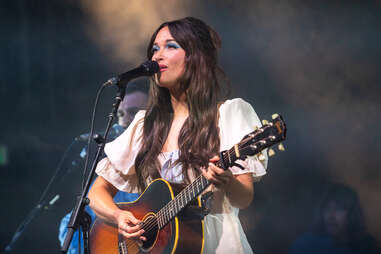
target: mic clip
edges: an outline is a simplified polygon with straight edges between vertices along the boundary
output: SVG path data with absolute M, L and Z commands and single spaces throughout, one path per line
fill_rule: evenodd
M 113 77 L 111 78 L 102 85 L 105 87 L 107 87 L 117 85 L 119 81 L 119 79 L 115 77 Z

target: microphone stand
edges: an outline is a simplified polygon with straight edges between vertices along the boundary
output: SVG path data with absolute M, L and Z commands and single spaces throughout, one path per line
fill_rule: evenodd
M 47 209 L 51 206 L 59 199 L 59 195 L 58 194 L 50 201 L 45 200 L 40 202 L 32 209 L 24 220 L 17 229 L 12 238 L 9 244 L 5 247 L 4 252 L 8 252 L 12 251 L 13 247 L 15 244 L 27 227 L 38 214 L 38 213 L 42 211 L 42 209 Z
M 5 247 L 4 252 L 11 252 L 15 244 L 20 237 L 36 216 L 41 212 L 48 209 L 55 204 L 56 201 L 60 198 L 60 194 L 56 194 L 49 202 L 47 198 L 52 185 L 56 179 L 62 168 L 64 161 L 66 158 L 68 153 L 72 147 L 75 141 L 73 141 L 67 148 L 62 156 L 60 161 L 57 166 L 54 174 L 45 188 L 38 202 L 28 214 L 16 230 L 9 244 Z
M 91 223 L 91 218 L 89 214 L 85 211 L 85 206 L 89 204 L 90 200 L 86 197 L 93 177 L 95 173 L 96 166 L 103 151 L 111 125 L 116 115 L 119 105 L 123 99 L 125 94 L 126 85 L 118 85 L 118 89 L 117 94 L 115 98 L 115 102 L 112 107 L 112 111 L 109 115 L 106 130 L 103 137 L 97 134 L 94 135 L 94 139 L 98 146 L 96 155 L 86 181 L 85 185 L 81 194 L 79 197 L 71 215 L 70 220 L 68 226 L 68 230 L 61 251 L 63 253 L 67 253 L 69 247 L 73 237 L 74 232 L 80 227 L 82 228 L 82 231 L 84 243 L 84 254 L 90 254 L 89 243 L 89 231 Z

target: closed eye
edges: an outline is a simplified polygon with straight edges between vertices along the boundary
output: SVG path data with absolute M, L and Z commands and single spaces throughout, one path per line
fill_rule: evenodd
M 152 53 L 154 53 L 160 50 L 160 47 L 157 45 L 153 45 L 152 50 L 151 48 Z
M 172 48 L 176 49 L 181 48 L 180 45 L 176 44 L 178 43 L 172 42 L 168 42 L 166 46 L 168 48 Z

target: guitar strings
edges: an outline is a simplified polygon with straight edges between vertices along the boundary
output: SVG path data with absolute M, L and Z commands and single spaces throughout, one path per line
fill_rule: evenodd
M 144 225 L 147 226 L 143 228 L 147 233 L 151 233 L 151 231 L 155 229 L 156 224 L 158 224 L 158 222 L 164 215 L 164 218 L 170 220 L 173 216 L 170 211 L 172 210 L 169 208 L 177 208 L 176 205 L 176 201 L 174 200 L 179 200 L 185 197 L 186 199 L 186 192 L 189 192 L 191 188 L 194 196 L 195 195 L 194 188 L 195 183 L 201 179 L 203 175 L 199 175 L 195 180 L 182 191 L 172 200 L 157 213 L 158 216 L 155 216 L 155 219 L 150 221 L 150 222 Z M 232 158 L 232 156 L 236 157 L 233 149 L 231 149 L 227 151 Z M 227 153 L 223 154 L 223 159 L 226 160 L 228 156 L 227 157 Z M 243 143 L 242 146 L 244 146 L 246 142 L 241 142 L 239 143 Z M 241 148 L 241 144 L 237 144 L 239 145 L 237 146 Z M 163 226 L 167 223 L 163 223 L 162 227 Z M 160 228 L 161 225 L 156 225 Z M 245 141 L 249 138 L 242 140 Z M 222 163 L 218 163 L 216 164 L 220 164 Z
M 146 223 L 147 227 L 146 229 L 148 233 L 149 232 L 154 229 L 155 225 L 155 222 L 157 225 L 159 220 L 160 221 L 163 216 L 169 217 L 168 218 L 168 219 L 173 216 L 168 212 L 168 208 L 177 208 L 176 205 L 176 201 L 174 200 L 180 201 L 182 205 L 179 206 L 183 206 L 183 202 L 182 201 L 184 198 L 187 199 L 186 193 L 187 194 L 191 188 L 194 195 L 194 190 L 193 188 L 195 183 L 200 180 L 201 176 L 201 174 L 196 180 L 189 185 L 181 192 L 179 194 L 175 199 L 170 201 L 167 205 L 162 208 L 158 213 L 159 216 L 156 216 L 156 221 L 153 221 L 147 224 Z M 225 160 L 229 157 L 235 156 L 232 158 L 236 157 L 233 149 L 229 149 L 223 156 L 224 161 Z M 241 148 L 246 145 L 246 140 L 247 142 L 250 138 L 249 137 L 239 142 L 242 144 L 238 144 L 238 147 Z M 229 156 L 227 156 L 227 153 L 229 153 Z M 159 228 L 162 225 L 158 225 Z M 216 164 L 220 164 L 222 163 L 218 163 Z M 180 204 L 180 202 L 177 203 Z
M 203 175 L 199 175 L 195 180 L 176 196 L 176 198 L 172 200 L 157 213 L 158 216 L 155 216 L 155 219 L 151 221 L 144 225 L 145 232 L 150 233 L 151 233 L 151 231 L 155 229 L 156 225 L 160 228 L 160 226 L 164 226 L 166 223 L 162 225 L 157 225 L 158 223 L 163 217 L 169 221 L 177 212 L 174 212 L 173 216 L 170 211 L 173 210 L 169 208 L 179 208 L 176 206 L 176 201 L 179 201 L 184 199 L 187 200 L 187 192 L 193 191 L 192 192 L 195 197 L 195 193 L 194 188 L 196 183 L 201 180 L 202 176 Z M 227 159 L 227 155 L 225 153 L 223 157 L 224 161 L 225 160 Z M 184 208 L 183 207 L 183 203 L 182 201 L 180 207 Z M 207 180 L 207 185 L 209 185 L 208 181 Z M 228 152 L 230 153 L 230 149 Z M 179 204 L 181 203 L 177 202 Z
M 184 206 L 183 205 L 182 199 L 183 200 L 185 196 L 186 201 L 187 199 L 186 193 L 191 191 L 192 190 L 194 196 L 194 188 L 193 188 L 196 182 L 199 181 L 202 175 L 200 175 L 196 180 L 189 185 L 182 191 L 177 195 L 175 199 L 170 201 L 167 205 L 162 208 L 158 213 L 158 218 L 159 222 L 162 216 L 168 217 L 168 219 L 173 216 L 168 211 L 169 208 L 175 208 L 176 204 L 175 200 L 181 201 L 182 205 L 180 206 Z M 229 149 L 223 156 L 224 161 L 225 160 L 229 157 L 235 156 L 235 152 L 233 149 Z M 246 145 L 246 142 L 250 139 L 249 137 L 239 142 L 242 144 L 238 144 L 238 147 L 241 148 Z M 154 225 L 147 224 L 148 227 L 147 230 L 152 230 L 152 227 L 156 226 L 154 224 L 155 222 L 150 223 Z M 221 163 L 216 163 L 220 166 Z M 229 153 L 229 156 L 226 154 Z

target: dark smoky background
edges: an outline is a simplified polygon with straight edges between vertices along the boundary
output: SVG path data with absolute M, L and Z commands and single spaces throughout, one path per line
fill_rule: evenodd
M 91 111 L 98 87 L 110 77 L 135 67 L 145 60 L 145 48 L 154 29 L 164 21 L 187 16 L 199 17 L 216 29 L 221 36 L 223 44 L 219 62 L 232 82 L 232 97 L 241 97 L 250 102 L 262 120 L 270 118 L 272 113 L 281 113 L 287 122 L 288 137 L 285 143 L 286 151 L 270 158 L 267 175 L 255 187 L 255 200 L 249 208 L 241 211 L 241 219 L 249 240 L 255 253 L 287 253 L 294 240 L 310 228 L 314 220 L 317 206 L 329 182 L 343 183 L 350 186 L 358 193 L 364 213 L 368 230 L 377 241 L 381 242 L 380 165 L 380 122 L 379 117 L 381 90 L 379 75 L 381 66 L 381 1 L 277 1 L 273 0 L 243 1 L 127 1 L 85 0 L 79 1 L 15 0 L 0 2 L 0 71 L 1 135 L 0 198 L 1 202 L 0 251 L 8 244 L 17 228 L 36 204 L 57 168 L 64 152 L 78 135 L 89 131 Z M 80 165 L 83 161 L 79 155 L 85 144 L 75 142 L 48 196 L 49 201 L 58 193 L 61 199 L 36 215 L 12 248 L 12 253 L 59 253 L 58 228 L 60 220 L 74 205 L 75 195 L 79 193 L 82 175 L 80 166 L 72 166 L 73 162 Z M 110 87 L 102 97 L 96 120 L 96 129 L 102 131 L 116 91 Z

